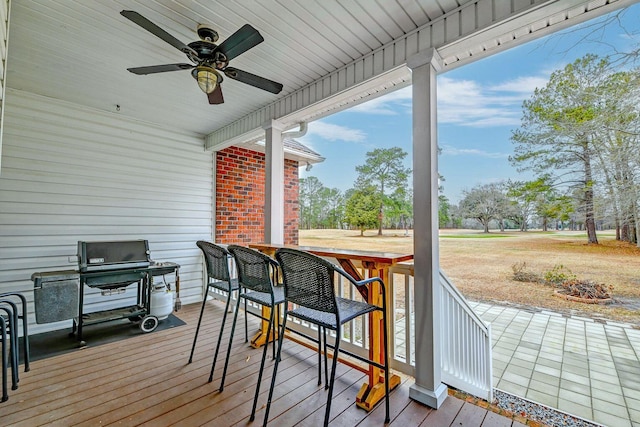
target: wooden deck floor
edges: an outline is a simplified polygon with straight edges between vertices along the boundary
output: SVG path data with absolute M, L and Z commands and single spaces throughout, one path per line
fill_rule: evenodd
M 91 346 L 60 356 L 34 362 L 29 373 L 20 372 L 20 388 L 11 392 L 9 400 L 0 404 L 0 425 L 5 426 L 139 426 L 201 426 L 261 425 L 272 371 L 271 357 L 265 370 L 256 420 L 248 423 L 261 353 L 244 343 L 244 331 L 239 327 L 235 338 L 224 392 L 218 392 L 224 360 L 220 357 L 213 383 L 207 383 L 214 346 L 223 305 L 218 302 L 209 302 L 193 364 L 187 362 L 200 304 L 186 306 L 177 314 L 187 325 L 98 346 Z M 324 387 L 317 387 L 317 354 L 303 346 L 286 341 L 269 423 L 275 426 L 317 426 L 322 424 L 326 394 Z M 455 426 L 523 426 L 521 424 L 450 396 L 437 412 L 408 398 L 410 379 L 405 377 L 403 383 L 391 395 L 391 425 L 405 427 L 422 425 L 432 427 Z M 339 364 L 332 408 L 332 426 L 383 425 L 384 407 L 380 405 L 369 413 L 355 407 L 354 399 L 364 377 L 360 372 Z M 249 326 L 256 330 L 256 321 Z

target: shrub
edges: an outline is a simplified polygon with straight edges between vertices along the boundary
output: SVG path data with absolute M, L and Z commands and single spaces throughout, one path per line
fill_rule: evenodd
M 567 281 L 576 280 L 576 275 L 572 273 L 569 269 L 560 264 L 556 264 L 552 270 L 547 271 L 544 275 L 544 280 L 548 283 L 552 284 L 559 285 Z
M 523 260 L 522 262 L 518 262 L 512 265 L 513 275 L 513 279 L 517 281 L 524 282 L 531 282 L 536 283 L 541 281 L 540 276 L 536 273 L 529 270 L 526 264 Z

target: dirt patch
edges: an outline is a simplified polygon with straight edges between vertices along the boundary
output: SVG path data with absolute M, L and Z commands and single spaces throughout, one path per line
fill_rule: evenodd
M 491 236 L 500 236 L 509 238 L 488 238 L 484 233 L 471 230 L 441 230 L 440 257 L 442 269 L 457 287 L 470 299 L 493 302 L 503 302 L 632 323 L 640 325 L 640 313 L 635 303 L 640 300 L 640 284 L 638 276 L 638 263 L 640 259 L 640 250 L 635 246 L 615 241 L 615 235 L 611 232 L 598 233 L 599 245 L 588 245 L 584 234 L 579 232 L 491 232 Z M 615 304 L 607 305 L 582 304 L 553 297 L 555 287 L 541 283 L 527 283 L 514 281 L 512 265 L 524 261 L 532 271 L 543 273 L 561 264 L 579 278 L 613 286 L 612 296 Z M 378 236 L 376 231 L 368 232 L 361 238 L 358 231 L 332 230 L 300 230 L 300 245 L 381 251 L 401 253 L 413 252 L 413 240 L 411 230 L 407 238 L 402 230 L 385 230 L 383 236 Z

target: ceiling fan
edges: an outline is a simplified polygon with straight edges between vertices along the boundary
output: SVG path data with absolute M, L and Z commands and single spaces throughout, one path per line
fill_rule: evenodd
M 200 24 L 196 29 L 200 40 L 185 44 L 137 12 L 128 10 L 122 10 L 121 15 L 183 52 L 192 63 L 177 63 L 131 68 L 126 70 L 138 75 L 142 75 L 183 70 L 189 70 L 203 92 L 207 93 L 209 104 L 220 104 L 224 102 L 223 96 L 220 84 L 223 80 L 221 72 L 227 77 L 272 93 L 277 94 L 281 92 L 284 85 L 242 70 L 228 66 L 230 60 L 240 55 L 264 41 L 259 32 L 248 23 L 243 26 L 219 45 L 215 44 L 219 37 L 217 32 L 208 26 Z

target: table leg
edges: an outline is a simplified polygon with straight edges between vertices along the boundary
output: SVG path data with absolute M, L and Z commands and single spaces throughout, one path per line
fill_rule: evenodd
M 361 387 L 356 397 L 356 405 L 359 407 L 369 411 L 385 396 L 384 373 L 381 369 L 370 365 L 368 372 L 368 379 Z M 369 314 L 369 357 L 377 363 L 384 364 L 384 341 L 383 328 L 384 326 L 381 312 L 377 311 Z M 372 263 L 363 262 L 364 267 L 368 269 L 371 277 L 380 276 L 386 285 L 388 285 L 390 280 L 388 268 L 376 265 Z M 391 287 L 387 286 L 386 299 L 388 331 L 387 335 L 389 342 L 387 342 L 387 350 L 389 355 L 392 354 L 390 350 L 393 344 L 389 330 L 390 323 L 393 318 L 391 315 L 393 308 L 392 304 Z M 372 284 L 368 290 L 368 302 L 371 304 L 381 305 L 382 294 L 380 288 L 377 284 Z M 399 376 L 389 372 L 389 390 L 391 390 L 400 384 L 401 380 Z
M 269 319 L 271 312 L 271 308 L 263 306 L 261 310 L 262 315 L 261 326 L 259 331 L 251 338 L 250 345 L 255 348 L 258 348 L 264 345 L 277 339 L 277 331 L 279 323 L 279 319 L 276 318 L 274 324 L 274 330 L 268 337 L 268 330 L 267 332 L 269 321 L 264 319 Z M 268 251 L 262 251 L 266 254 L 271 257 L 275 257 L 275 249 Z
M 258 348 L 264 345 L 277 339 L 277 330 L 279 323 L 279 319 L 274 319 L 274 330 L 267 337 L 268 320 L 263 320 L 269 318 L 271 312 L 271 308 L 263 306 L 262 309 L 262 317 L 260 330 L 251 338 L 250 345 L 255 348 Z

